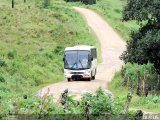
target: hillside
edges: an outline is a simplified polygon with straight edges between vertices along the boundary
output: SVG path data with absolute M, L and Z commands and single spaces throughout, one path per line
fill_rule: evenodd
M 0 86 L 1 96 L 11 96 L 15 94 L 26 94 L 31 92 L 35 88 L 42 85 L 56 82 L 64 79 L 63 76 L 63 64 L 62 60 L 64 47 L 78 44 L 82 44 L 95 45 L 96 41 L 88 27 L 80 15 L 78 14 L 70 8 L 64 5 L 54 5 L 47 9 L 42 8 L 40 2 L 30 2 L 24 3 L 16 0 L 15 8 L 11 9 L 11 4 L 6 0 L 0 2 L 0 36 Z

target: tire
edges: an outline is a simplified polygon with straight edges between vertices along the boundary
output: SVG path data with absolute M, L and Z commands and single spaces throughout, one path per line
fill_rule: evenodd
M 68 82 L 71 82 L 71 78 L 67 78 Z
M 95 80 L 95 76 L 92 76 L 92 80 Z
M 93 77 L 92 75 L 92 80 L 95 80 L 95 76 L 97 71 L 95 68 L 95 73 Z

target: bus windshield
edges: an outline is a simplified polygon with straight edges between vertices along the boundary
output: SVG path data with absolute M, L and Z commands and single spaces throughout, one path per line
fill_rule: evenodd
M 85 50 L 80 50 L 76 51 L 78 50 L 75 50 L 71 51 L 66 51 L 64 57 L 65 62 L 64 63 L 64 67 L 65 69 L 80 70 L 85 69 L 89 69 L 91 65 L 90 59 L 89 58 L 90 52 Z

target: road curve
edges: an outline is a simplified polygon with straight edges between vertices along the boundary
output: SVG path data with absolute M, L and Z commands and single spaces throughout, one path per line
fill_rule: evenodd
M 67 80 L 65 80 L 61 82 L 50 85 L 44 88 L 38 92 L 38 95 L 41 96 L 48 92 L 49 95 L 51 95 L 57 100 L 62 92 L 66 89 L 68 89 L 70 93 L 76 95 L 77 100 L 80 96 L 86 92 L 94 92 L 98 87 L 102 87 L 103 89 L 107 89 L 107 82 L 111 81 L 116 71 L 120 69 L 123 63 L 119 58 L 119 57 L 125 49 L 125 46 L 126 44 L 116 32 L 107 24 L 105 20 L 102 19 L 99 15 L 92 11 L 84 8 L 74 7 L 74 9 L 80 13 L 85 19 L 90 28 L 92 29 L 95 34 L 96 35 L 101 47 L 102 57 L 102 63 L 98 65 L 97 71 L 96 80 L 88 81 L 77 81 L 67 82 Z

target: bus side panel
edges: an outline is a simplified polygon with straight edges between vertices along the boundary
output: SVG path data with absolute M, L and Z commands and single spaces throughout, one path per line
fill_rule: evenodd
M 95 74 L 97 67 L 97 53 L 96 48 L 92 48 L 94 49 L 91 49 L 91 56 L 93 57 L 93 61 L 91 63 L 91 67 L 93 77 L 96 73 Z

